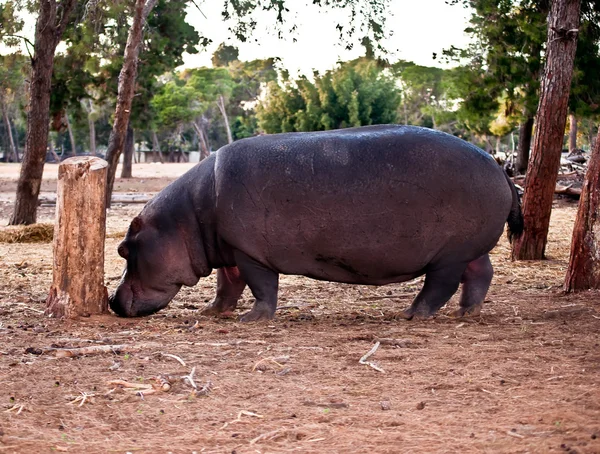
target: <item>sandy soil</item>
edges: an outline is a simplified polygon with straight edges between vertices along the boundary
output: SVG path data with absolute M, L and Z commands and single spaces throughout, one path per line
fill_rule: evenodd
M 214 295 L 215 275 L 180 293 L 166 310 L 148 318 L 127 320 L 106 316 L 67 322 L 45 318 L 42 313 L 51 278 L 51 244 L 0 244 L 0 452 L 145 453 L 363 452 L 478 453 L 600 453 L 600 292 L 566 295 L 561 291 L 575 211 L 574 203 L 559 202 L 553 213 L 547 261 L 511 263 L 504 237 L 492 255 L 496 273 L 481 318 L 457 320 L 444 315 L 457 305 L 454 299 L 433 320 L 412 322 L 397 319 L 398 312 L 408 305 L 420 287 L 420 280 L 382 287 L 340 285 L 291 276 L 281 277 L 280 304 L 276 320 L 267 324 L 240 324 L 233 318 L 216 319 L 199 316 L 199 311 Z M 112 208 L 108 217 L 106 282 L 113 290 L 124 263 L 116 254 L 119 237 L 141 206 L 128 205 Z M 57 358 L 56 348 L 118 345 L 109 352 Z M 109 383 L 118 379 L 139 385 L 171 383 L 171 389 L 146 395 Z M 381 371 L 358 362 L 380 340 L 381 346 L 370 358 Z M 5 225 L 11 210 L 11 201 L 0 204 L 0 221 Z M 156 185 L 144 186 L 145 176 L 134 181 L 140 191 L 157 191 Z M 52 221 L 53 208 L 42 206 L 39 219 Z M 241 310 L 248 310 L 253 300 L 246 292 Z M 193 369 L 195 390 L 187 376 Z

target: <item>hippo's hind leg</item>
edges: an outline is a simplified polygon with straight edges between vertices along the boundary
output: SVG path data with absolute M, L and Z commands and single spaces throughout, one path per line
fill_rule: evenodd
M 415 317 L 420 318 L 426 318 L 434 315 L 452 296 L 458 288 L 461 278 L 467 264 L 454 263 L 445 267 L 427 271 L 423 287 L 411 305 L 401 313 L 401 317 L 408 319 Z
M 202 315 L 216 315 L 224 313 L 229 313 L 234 311 L 237 305 L 239 299 L 245 289 L 246 283 L 240 275 L 240 270 L 236 267 L 224 267 L 217 270 L 217 290 L 215 298 L 211 303 L 202 310 Z
M 279 275 L 274 271 L 267 268 L 250 257 L 240 251 L 236 250 L 234 253 L 237 265 L 240 270 L 241 276 L 248 285 L 255 298 L 255 303 L 252 309 L 248 312 L 240 317 L 240 321 L 245 322 L 255 321 L 263 319 L 268 320 L 273 318 L 275 314 L 277 303 L 278 283 Z
M 459 306 L 459 309 L 454 312 L 454 315 L 458 317 L 479 315 L 486 295 L 492 280 L 493 272 L 493 268 L 487 253 L 479 258 L 469 263 L 461 278 L 462 285 L 462 289 Z

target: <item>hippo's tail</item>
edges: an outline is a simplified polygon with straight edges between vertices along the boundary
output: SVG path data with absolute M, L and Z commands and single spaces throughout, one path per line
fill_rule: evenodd
M 520 204 L 520 198 L 514 184 L 506 172 L 504 172 L 506 178 L 512 193 L 512 205 L 507 220 L 508 226 L 507 235 L 509 240 L 512 244 L 513 239 L 518 238 L 522 233 L 524 229 L 524 221 Z

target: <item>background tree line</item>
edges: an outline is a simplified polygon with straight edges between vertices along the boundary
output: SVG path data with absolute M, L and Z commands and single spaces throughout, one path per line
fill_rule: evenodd
M 202 39 L 185 18 L 186 1 L 157 2 L 155 14 L 149 16 L 141 55 L 125 153 L 130 161 L 134 147 L 159 152 L 162 160 L 184 159 L 183 151 L 200 151 L 203 156 L 230 141 L 262 133 L 320 130 L 383 123 L 402 123 L 435 128 L 460 136 L 491 152 L 500 151 L 517 152 L 516 170 L 525 173 L 539 93 L 540 72 L 544 62 L 545 34 L 549 1 L 468 1 L 473 13 L 468 31 L 473 37 L 468 49 L 449 48 L 443 51 L 443 58 L 454 60 L 457 65 L 454 69 L 427 67 L 404 61 L 391 62 L 375 57 L 370 39 L 363 40 L 365 56 L 354 61 L 340 62 L 330 71 L 294 78 L 278 65 L 279 58 L 240 62 L 236 47 L 222 44 L 213 56 L 213 67 L 174 71 L 182 62 L 182 52 L 195 53 Z M 64 33 L 65 50 L 56 54 L 52 79 L 48 160 L 75 154 L 106 152 L 117 93 L 116 83 L 121 65 L 132 11 L 127 2 L 99 3 L 92 9 L 81 3 L 80 20 L 68 24 Z M 600 79 L 594 76 L 600 68 L 598 5 L 592 1 L 583 12 L 569 106 L 570 147 L 590 149 L 600 114 Z M 23 155 L 28 97 L 29 58 L 19 53 L 0 56 L 0 106 L 3 116 L 0 133 L 4 161 L 13 161 Z M 2 18 L 8 23 L 15 18 L 15 2 L 2 4 Z M 19 40 L 5 33 L 4 41 Z
M 203 155 L 235 139 L 265 132 L 320 130 L 381 123 L 401 122 L 442 129 L 476 143 L 492 153 L 505 149 L 518 152 L 514 170 L 527 173 L 524 202 L 525 234 L 513 247 L 513 259 L 543 259 L 554 187 L 569 115 L 569 148 L 592 145 L 599 115 L 600 85 L 596 70 L 600 67 L 600 0 L 451 0 L 472 9 L 469 32 L 473 38 L 466 50 L 453 47 L 444 50 L 441 57 L 458 65 L 450 70 L 420 66 L 408 61 L 389 61 L 379 43 L 385 34 L 387 0 L 315 1 L 316 6 L 349 10 L 349 23 L 336 25 L 341 38 L 363 34 L 364 57 L 348 62 L 340 62 L 331 70 L 293 79 L 283 68 L 277 68 L 278 58 L 240 63 L 236 47 L 221 45 L 213 57 L 213 67 L 177 71 L 183 52 L 197 52 L 197 45 L 208 43 L 185 20 L 186 1 L 136 0 L 131 2 L 55 0 L 36 2 L 12 0 L 0 2 L 0 38 L 8 47 L 22 40 L 28 44 L 29 60 L 17 53 L 6 56 L 0 82 L 6 159 L 18 160 L 21 141 L 18 127 L 23 110 L 27 111 L 26 137 L 15 208 L 10 224 L 33 223 L 45 156 L 59 157 L 47 135 L 50 126 L 59 136 L 60 152 L 77 153 L 77 131 L 87 130 L 89 153 L 97 151 L 102 106 L 108 106 L 107 123 L 112 125 L 105 156 L 109 164 L 107 204 L 110 200 L 117 160 L 124 150 L 124 176 L 130 176 L 132 152 L 135 142 L 148 144 L 164 158 L 161 151 L 200 149 Z M 243 42 L 257 26 L 256 10 L 272 12 L 279 35 L 289 26 L 287 0 L 251 0 L 244 2 L 225 0 L 222 13 L 223 19 L 238 19 L 230 31 Z M 24 24 L 14 12 L 25 5 L 38 15 L 34 44 L 19 34 Z M 582 199 L 600 191 L 588 177 Z M 598 215 L 594 197 L 585 209 L 592 222 Z M 578 222 L 581 238 L 594 229 L 587 224 Z M 591 159 L 600 159 L 596 143 Z M 66 50 L 56 51 L 61 42 Z M 593 249 L 600 242 L 593 237 Z

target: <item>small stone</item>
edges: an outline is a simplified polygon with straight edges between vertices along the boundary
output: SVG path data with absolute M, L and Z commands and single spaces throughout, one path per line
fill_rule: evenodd
M 418 409 L 416 410 L 421 410 L 425 408 L 425 402 L 419 402 L 416 407 Z
M 391 405 L 389 401 L 382 401 L 380 402 L 381 408 L 382 410 L 387 411 L 391 410 Z

